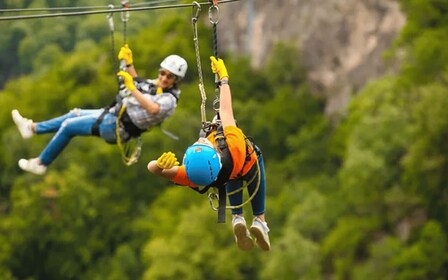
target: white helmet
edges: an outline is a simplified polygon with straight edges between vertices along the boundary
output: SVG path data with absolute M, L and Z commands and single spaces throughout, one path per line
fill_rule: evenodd
M 177 55 L 169 55 L 161 62 L 160 66 L 165 69 L 169 71 L 175 75 L 180 78 L 184 78 L 188 67 L 187 63 L 185 59 Z

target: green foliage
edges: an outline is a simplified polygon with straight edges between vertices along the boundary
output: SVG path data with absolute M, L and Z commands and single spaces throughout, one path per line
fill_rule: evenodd
M 267 262 L 259 279 L 287 279 L 310 280 L 314 280 L 323 279 L 321 268 L 319 264 L 321 260 L 318 244 L 301 236 L 294 228 L 289 227 L 285 227 L 283 238 L 277 240 L 270 258 L 265 260 Z
M 342 219 L 340 219 L 336 227 L 330 231 L 323 241 L 322 249 L 324 257 L 332 259 L 332 268 L 337 279 L 346 279 L 350 277 L 352 266 L 356 263 L 357 259 L 365 254 L 364 249 L 373 234 L 373 231 L 378 225 L 376 220 L 357 217 L 351 217 L 347 216 Z
M 26 116 L 38 121 L 62 114 L 73 108 L 99 108 L 109 104 L 114 97 L 117 87 L 114 63 L 118 49 L 122 45 L 124 27 L 116 16 L 115 49 L 113 49 L 105 15 L 30 21 L 0 22 L 0 63 L 5 70 L 0 72 L 0 142 L 0 258 L 0 279 L 304 279 L 446 279 L 448 263 L 447 138 L 448 125 L 447 106 L 448 57 L 445 50 L 448 26 L 445 1 L 435 0 L 408 0 L 400 2 L 407 15 L 406 25 L 397 43 L 397 48 L 405 51 L 401 72 L 396 76 L 373 81 L 354 96 L 344 119 L 338 124 L 331 123 L 324 114 L 325 101 L 310 90 L 296 47 L 283 43 L 275 46 L 264 69 L 252 69 L 248 58 L 222 53 L 230 74 L 235 114 L 239 125 L 263 149 L 267 179 L 267 218 L 273 250 L 267 254 L 256 248 L 250 252 L 242 252 L 236 247 L 228 213 L 227 224 L 216 224 L 216 212 L 211 210 L 206 197 L 149 174 L 145 165 L 165 151 L 172 151 L 181 159 L 185 148 L 197 138 L 201 120 L 196 60 L 193 45 L 190 13 L 184 10 L 132 13 L 127 28 L 127 40 L 133 51 L 136 68 L 141 77 L 155 77 L 161 60 L 169 54 L 176 53 L 186 58 L 190 69 L 181 85 L 182 93 L 176 113 L 159 128 L 143 135 L 143 155 L 136 165 L 125 167 L 121 162 L 117 147 L 94 137 L 76 137 L 51 166 L 46 176 L 39 177 L 19 171 L 16 160 L 38 155 L 52 135 L 41 135 L 23 141 L 11 120 L 10 111 L 16 107 Z M 209 68 L 209 57 L 212 52 L 211 29 L 206 18 L 199 26 L 200 57 L 207 96 L 207 119 L 213 118 L 214 77 Z M 3 1 L 0 6 L 9 8 L 26 7 L 91 5 L 91 1 Z M 168 138 L 162 130 L 167 130 L 178 136 L 179 140 Z M 247 206 L 244 213 L 249 223 L 252 214 Z M 98 1 L 98 5 L 108 5 L 107 1 Z
M 445 85 L 437 84 L 432 84 L 431 86 L 423 87 L 414 92 L 418 97 L 418 101 L 412 111 L 415 121 L 413 125 L 414 139 L 409 148 L 409 152 L 403 160 L 404 169 L 404 181 L 411 191 L 415 192 L 425 198 L 428 210 L 431 215 L 441 221 L 445 228 L 448 226 L 447 221 L 447 207 L 446 200 L 440 198 L 446 196 L 446 189 L 444 185 L 448 180 L 446 172 L 448 165 L 447 159 L 448 151 L 447 140 L 448 118 L 446 110 L 447 103 L 446 92 L 447 89 Z
M 377 279 L 392 280 L 397 279 L 396 277 L 397 272 L 395 268 L 392 263 L 392 261 L 402 250 L 403 244 L 396 238 L 389 236 L 384 236 L 379 240 L 372 242 L 369 246 L 369 254 L 370 258 L 362 263 L 356 266 L 353 270 L 352 279 L 361 279 L 372 280 Z
M 433 0 L 411 0 L 409 1 L 401 1 L 401 4 L 407 16 L 407 22 L 397 42 L 397 46 L 402 47 L 408 50 L 406 54 L 408 58 L 403 62 L 403 72 L 402 79 L 409 79 L 413 84 L 426 83 L 440 79 L 440 74 L 445 69 L 448 62 L 448 57 L 445 51 L 445 47 L 447 43 L 448 22 L 446 16 L 448 9 L 448 5 L 445 1 Z
M 149 211 L 152 222 L 151 239 L 145 246 L 143 255 L 148 268 L 145 272 L 143 279 L 249 279 L 256 276 L 255 262 L 257 257 L 256 253 L 248 254 L 241 254 L 235 244 L 230 224 L 216 224 L 216 214 L 209 206 L 205 196 L 199 196 L 183 186 L 181 190 L 172 188 L 166 191 L 153 205 Z
M 446 273 L 446 269 L 445 265 L 447 260 L 446 248 L 447 244 L 447 238 L 445 233 L 441 229 L 440 224 L 434 221 L 428 221 L 422 229 L 418 239 L 413 245 L 407 248 L 394 258 L 392 263 L 398 270 L 396 278 L 402 280 L 413 279 L 445 279 Z

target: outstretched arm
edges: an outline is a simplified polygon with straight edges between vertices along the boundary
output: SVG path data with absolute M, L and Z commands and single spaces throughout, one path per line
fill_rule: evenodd
M 218 76 L 221 82 L 220 89 L 220 102 L 219 111 L 220 117 L 223 127 L 230 126 L 236 126 L 236 124 L 233 113 L 232 103 L 232 99 L 230 87 L 228 83 L 229 77 L 227 70 L 224 63 L 222 59 L 217 59 L 213 56 L 211 56 L 211 67 L 213 72 L 218 74 Z
M 157 160 L 153 160 L 148 163 L 147 167 L 150 172 L 157 175 L 168 179 L 172 179 L 176 174 L 178 170 L 178 167 L 179 163 L 174 153 L 170 152 L 166 152 L 161 155 Z

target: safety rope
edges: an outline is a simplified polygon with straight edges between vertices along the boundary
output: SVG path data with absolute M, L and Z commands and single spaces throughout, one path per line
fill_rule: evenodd
M 171 5 L 161 5 L 146 7 L 140 7 L 126 8 L 114 9 L 111 11 L 107 9 L 91 11 L 64 12 L 59 13 L 43 14 L 29 15 L 7 16 L 0 17 L 0 21 L 21 20 L 29 19 L 46 18 L 54 17 L 75 16 L 87 15 L 100 14 L 107 14 L 113 12 L 124 12 L 128 11 L 130 12 L 139 11 L 156 10 L 163 9 L 186 8 L 191 8 L 193 4 L 175 4 Z M 222 0 L 221 3 L 227 3 L 241 1 L 239 0 Z M 200 5 L 211 5 L 207 2 L 205 2 Z
M 115 46 L 114 29 L 114 25 L 113 14 L 111 11 L 111 13 L 107 15 L 108 22 L 110 31 L 111 43 L 111 57 L 113 61 L 113 64 L 114 68 L 112 69 L 118 69 L 118 64 L 116 59 L 114 59 L 115 55 Z M 114 9 L 114 7 L 111 3 L 109 6 L 109 9 Z
M 247 181 L 244 185 L 237 189 L 231 192 L 226 193 L 227 196 L 230 196 L 239 192 L 243 191 L 243 189 L 251 184 L 258 174 L 261 174 L 260 169 L 258 161 L 258 156 L 259 156 L 255 149 L 255 147 L 252 141 L 247 138 L 245 139 L 246 145 L 250 145 L 251 148 L 252 146 L 252 152 L 256 152 L 257 158 L 256 162 L 257 166 L 257 170 L 251 178 L 251 179 Z M 252 200 L 256 194 L 258 192 L 261 179 L 261 175 L 259 177 L 258 175 L 257 185 L 253 193 L 252 194 L 246 201 L 239 205 L 233 206 L 226 206 L 226 209 L 232 209 L 241 208 Z M 214 206 L 213 200 L 217 200 L 219 203 L 219 196 L 216 192 L 216 190 L 211 192 L 208 194 L 209 202 L 213 210 L 217 211 L 218 207 Z
M 200 4 L 194 0 L 193 5 L 192 14 L 193 34 L 193 38 L 195 50 L 196 60 L 198 72 L 198 77 L 199 83 L 198 85 L 201 96 L 201 116 L 202 128 L 204 129 L 207 123 L 206 116 L 206 102 L 207 96 L 204 87 L 203 76 L 200 57 L 199 44 L 197 25 L 201 8 Z
M 243 191 L 244 188 L 248 186 L 257 178 L 257 182 L 255 190 L 249 198 L 241 204 L 232 206 L 228 205 L 227 204 L 226 209 L 236 209 L 241 208 L 252 200 L 258 192 L 260 184 L 261 178 L 260 168 L 259 166 L 258 159 L 256 162 L 257 170 L 250 180 L 244 183 L 244 185 L 240 188 L 231 192 L 227 193 L 227 197 L 237 193 L 241 191 Z M 215 192 L 210 192 L 208 195 L 209 203 L 212 209 L 216 211 L 218 211 L 219 207 L 215 205 L 214 201 L 215 199 L 218 203 L 219 201 L 219 195 Z
M 129 19 L 129 3 L 127 0 L 123 0 L 122 2 L 121 0 L 122 8 L 127 10 L 122 12 L 121 13 L 121 20 L 123 23 L 124 45 L 125 44 L 127 43 L 127 30 L 126 32 L 127 27 L 127 23 Z
M 209 8 L 209 18 L 211 25 L 212 23 L 213 31 L 213 52 L 216 59 L 220 58 L 219 57 L 218 52 L 218 42 L 217 29 L 217 25 L 219 21 L 219 15 L 218 0 L 210 0 L 211 5 L 212 4 Z M 220 94 L 219 83 L 220 83 L 218 74 L 215 74 L 215 93 L 216 97 L 213 103 L 213 107 L 216 113 L 217 118 L 219 121 L 219 98 Z
M 121 106 L 117 114 L 116 123 L 116 134 L 117 144 L 124 164 L 129 166 L 137 162 L 141 154 L 142 141 L 140 136 L 134 138 L 123 140 L 121 136 L 121 132 L 123 128 L 121 120 L 126 108 L 125 104 L 123 102 L 123 98 L 129 96 L 130 92 L 125 88 L 123 77 L 118 77 L 118 85 L 119 85 L 117 98 L 117 102 L 121 103 Z M 111 35 L 111 52 L 114 63 L 114 70 L 126 70 L 126 60 L 121 60 L 119 66 L 115 57 L 115 44 L 114 31 L 113 11 L 107 17 Z M 129 12 L 128 14 L 129 5 L 128 1 L 121 1 L 121 4 L 124 9 L 120 17 L 123 24 L 123 40 L 125 45 L 127 41 L 127 32 L 126 25 L 129 19 Z M 112 11 L 115 7 L 110 3 L 109 7 Z M 116 77 L 115 72 L 114 75 Z
M 124 129 L 120 121 L 126 109 L 126 105 L 122 104 L 117 116 L 116 123 L 116 133 L 117 145 L 120 151 L 122 159 L 124 164 L 128 166 L 137 163 L 138 160 L 141 154 L 142 146 L 142 142 L 141 137 L 133 138 L 131 139 L 135 139 L 134 141 L 130 140 L 126 141 L 122 141 L 121 134 L 121 130 Z

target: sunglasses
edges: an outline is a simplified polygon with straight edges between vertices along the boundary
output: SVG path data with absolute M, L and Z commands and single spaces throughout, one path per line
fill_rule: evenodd
M 166 76 L 167 78 L 167 79 L 171 80 L 177 77 L 176 76 L 176 75 L 173 74 L 167 71 L 163 70 L 159 70 L 159 75 L 162 76 Z

